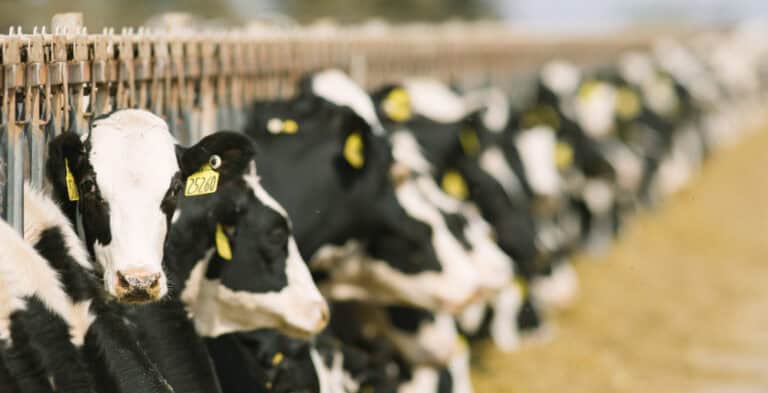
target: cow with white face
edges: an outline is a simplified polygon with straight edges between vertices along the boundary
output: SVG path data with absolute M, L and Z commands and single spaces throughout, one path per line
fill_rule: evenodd
M 180 174 L 174 139 L 162 119 L 148 112 L 139 110 L 121 110 L 93 119 L 90 131 L 82 137 L 73 133 L 64 133 L 51 141 L 47 173 L 53 185 L 54 195 L 72 222 L 76 222 L 79 233 L 103 274 L 106 290 L 120 302 L 145 303 L 158 300 L 167 293 L 167 279 L 162 267 L 164 245 L 177 194 L 181 190 L 184 179 Z

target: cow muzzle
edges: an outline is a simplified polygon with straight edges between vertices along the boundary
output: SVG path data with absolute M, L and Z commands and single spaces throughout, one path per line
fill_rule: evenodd
M 163 296 L 165 289 L 162 284 L 162 272 L 149 272 L 142 269 L 134 270 L 117 271 L 116 275 L 114 288 L 115 288 L 114 294 L 118 301 L 125 303 L 133 303 L 138 304 L 147 303 L 158 300 Z

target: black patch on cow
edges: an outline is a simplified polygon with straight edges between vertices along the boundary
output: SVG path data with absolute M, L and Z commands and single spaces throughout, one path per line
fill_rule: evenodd
M 183 304 L 178 297 L 171 297 L 159 302 L 137 306 L 128 306 L 131 321 L 138 325 L 137 332 L 141 345 L 176 392 L 195 393 L 213 393 L 220 392 L 219 382 L 209 356 L 208 351 L 202 338 L 196 333 L 193 323 L 188 318 Z
M 42 362 L 41 356 L 34 348 L 31 344 L 28 332 L 20 322 L 12 323 L 10 329 L 11 343 L 2 349 L 3 362 L 6 367 L 7 373 L 12 380 L 14 385 L 17 386 L 20 392 L 45 393 L 53 393 L 53 389 L 50 385 L 48 377 Z
M 319 393 L 318 379 L 310 355 L 310 344 L 306 341 L 290 338 L 270 329 L 263 329 L 249 333 L 229 334 L 206 340 L 220 379 L 223 393 L 246 393 L 259 392 L 290 393 Z
M 79 302 L 96 297 L 98 294 L 96 287 L 98 281 L 93 272 L 83 267 L 70 255 L 61 230 L 58 226 L 45 229 L 41 234 L 38 241 L 34 246 L 37 252 L 47 261 L 49 266 L 57 272 L 67 294 L 70 299 L 74 302 Z
M 79 349 L 70 341 L 69 326 L 61 317 L 51 312 L 45 304 L 35 297 L 26 299 L 27 309 L 15 312 L 11 316 L 11 335 L 16 337 L 20 334 L 27 335 L 30 346 L 34 351 L 40 355 L 39 361 L 46 374 L 52 380 L 57 391 L 91 393 L 92 381 L 87 366 L 83 361 Z M 24 330 L 23 334 L 18 330 Z
M 83 348 L 89 367 L 93 374 L 96 386 L 95 391 L 131 393 L 151 392 L 164 393 L 169 393 L 173 390 L 140 345 L 132 326 L 127 325 L 123 308 L 117 304 L 95 300 L 91 307 L 92 312 L 99 316 L 91 325 L 85 337 Z
M 11 375 L 9 370 L 6 366 L 4 358 L 4 353 L 7 348 L 7 344 L 4 340 L 0 340 L 0 391 L 10 393 L 20 393 L 18 386 L 14 379 Z
M 523 302 L 517 316 L 517 325 L 519 330 L 523 332 L 537 330 L 542 324 L 541 316 L 538 309 L 535 306 L 529 296 Z
M 435 318 L 433 313 L 427 310 L 413 307 L 403 306 L 387 306 L 385 309 L 390 323 L 396 328 L 403 331 L 414 333 L 418 331 L 419 327 L 426 323 L 434 322 Z
M 466 228 L 468 225 L 467 219 L 463 215 L 456 213 L 448 213 L 441 210 L 441 214 L 446 222 L 448 228 L 452 234 L 461 244 L 465 250 L 471 251 L 474 248 L 467 238 L 465 232 Z
M 448 368 L 443 367 L 438 370 L 438 380 L 437 393 L 453 393 L 453 378 Z

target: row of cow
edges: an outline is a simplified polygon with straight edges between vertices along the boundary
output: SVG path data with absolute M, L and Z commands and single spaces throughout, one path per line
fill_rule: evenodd
M 488 336 L 501 350 L 515 350 L 521 339 L 547 336 L 546 314 L 569 304 L 579 285 L 568 258 L 581 249 L 601 250 L 617 235 L 632 212 L 655 205 L 685 185 L 712 151 L 762 122 L 768 46 L 749 32 L 737 32 L 684 45 L 664 41 L 649 52 L 623 54 L 615 64 L 587 71 L 558 60 L 544 65 L 531 81 L 534 93 L 520 100 L 496 88 L 461 90 L 429 79 L 408 79 L 366 92 L 340 70 L 322 70 L 303 77 L 292 98 L 251 103 L 245 129 L 215 132 L 191 146 L 178 146 L 166 121 L 144 110 L 124 109 L 93 119 L 87 134 L 63 133 L 50 142 L 45 171 L 50 187 L 40 191 L 28 185 L 24 194 L 25 231 L 22 238 L 3 222 L 0 230 L 0 392 L 48 392 L 470 392 L 468 342 Z

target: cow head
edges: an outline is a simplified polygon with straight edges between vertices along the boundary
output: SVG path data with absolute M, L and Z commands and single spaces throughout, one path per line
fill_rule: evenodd
M 179 215 L 172 229 L 169 245 L 170 250 L 180 255 L 171 257 L 177 261 L 178 279 L 186 281 L 181 296 L 193 314 L 199 332 L 205 336 L 215 336 L 234 331 L 244 331 L 267 327 L 276 328 L 297 336 L 305 336 L 317 333 L 325 326 L 329 317 L 328 307 L 314 284 L 292 234 L 292 225 L 285 210 L 262 188 L 256 169 L 254 148 L 250 139 L 243 135 L 230 132 L 219 132 L 203 138 L 198 144 L 188 149 L 182 149 L 181 172 L 183 176 L 193 178 L 209 171 L 219 177 L 216 187 L 199 196 L 188 189 L 193 186 L 189 181 L 179 206 Z
M 256 331 L 245 333 L 229 334 L 207 339 L 207 346 L 220 379 L 223 391 L 237 391 L 245 386 L 261 391 L 284 393 L 300 393 L 321 392 L 319 377 L 313 357 L 314 348 L 309 342 L 289 337 L 270 329 L 261 329 Z
M 470 267 L 453 269 L 462 264 L 452 260 L 455 256 L 437 249 L 436 242 L 451 234 L 444 228 L 435 228 L 432 223 L 402 205 L 412 202 L 406 189 L 396 191 L 390 172 L 393 166 L 390 147 L 385 139 L 374 134 L 370 125 L 353 110 L 332 103 L 309 90 L 289 101 L 256 103 L 247 132 L 265 150 L 258 161 L 265 185 L 284 204 L 296 223 L 297 239 L 304 255 L 313 256 L 324 246 L 335 247 L 355 238 L 362 246 L 366 260 L 353 270 L 361 274 L 352 281 L 370 291 L 379 288 L 382 294 L 381 299 L 398 302 L 418 300 L 420 306 L 459 308 L 478 290 Z M 317 257 L 312 262 L 313 268 L 320 268 L 322 258 Z M 415 200 L 412 208 L 418 209 L 419 200 Z M 287 129 L 284 124 L 297 124 Z
M 179 172 L 178 158 L 174 151 L 175 143 L 166 123 L 160 118 L 148 112 L 139 110 L 121 110 L 93 119 L 89 133 L 82 137 L 73 133 L 64 133 L 51 142 L 47 165 L 49 177 L 53 185 L 54 196 L 77 227 L 96 263 L 103 271 L 106 291 L 121 302 L 142 303 L 158 300 L 167 293 L 167 281 L 162 265 L 166 236 L 177 195 L 182 189 L 184 179 Z

